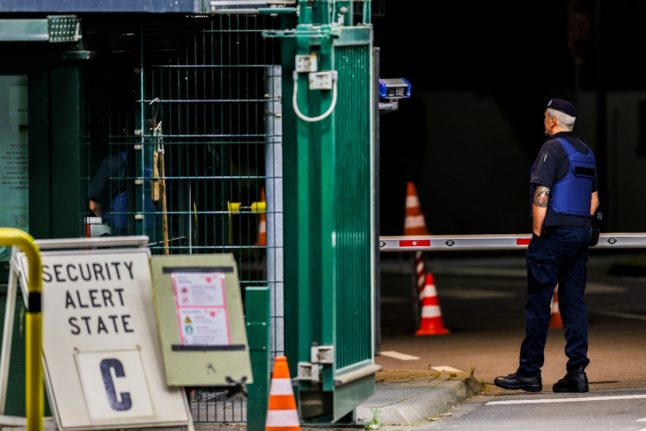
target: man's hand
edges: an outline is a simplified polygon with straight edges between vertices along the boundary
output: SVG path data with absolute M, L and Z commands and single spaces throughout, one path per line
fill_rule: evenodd
M 96 217 L 101 217 L 102 213 L 101 204 L 97 202 L 90 199 L 88 205 L 89 210 L 94 213 Z
M 532 214 L 532 229 L 534 234 L 540 237 L 542 232 L 548 204 L 550 192 L 550 188 L 543 186 L 537 186 L 533 197 Z

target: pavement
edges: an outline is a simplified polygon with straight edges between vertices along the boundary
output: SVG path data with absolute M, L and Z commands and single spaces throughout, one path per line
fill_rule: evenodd
M 469 372 L 452 369 L 451 367 L 440 367 L 426 370 L 394 369 L 388 369 L 378 372 L 376 378 L 377 384 L 375 394 L 369 399 L 358 407 L 356 411 L 356 422 L 365 425 L 366 429 L 376 429 L 381 426 L 411 425 L 423 422 L 436 420 L 444 414 L 448 413 L 453 407 L 463 402 L 469 397 L 481 392 L 484 385 Z
M 426 370 L 396 369 L 386 369 L 376 373 L 376 390 L 374 395 L 356 408 L 356 427 L 362 426 L 366 429 L 377 429 L 383 426 L 412 425 L 436 420 L 469 397 L 482 391 L 484 385 L 470 373 L 447 367 L 437 367 Z M 193 424 L 195 430 L 242 431 L 247 427 L 242 423 L 197 423 Z M 2 416 L 0 431 L 10 431 L 24 430 L 24 418 Z M 56 430 L 53 418 L 49 417 L 44 420 L 44 430 Z M 159 431 L 178 431 L 186 428 L 174 427 L 155 429 Z M 323 427 L 310 428 L 304 424 L 303 430 L 319 430 Z M 323 428 L 333 429 L 338 428 L 333 424 Z

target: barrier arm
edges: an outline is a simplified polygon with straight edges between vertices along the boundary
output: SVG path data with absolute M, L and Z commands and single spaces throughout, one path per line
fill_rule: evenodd
M 379 241 L 380 252 L 432 251 L 475 251 L 498 250 L 511 250 L 526 249 L 532 239 L 530 234 L 492 234 L 490 235 L 437 235 L 415 236 L 380 236 Z M 589 249 L 619 249 L 646 248 L 646 232 L 636 232 L 634 233 L 601 233 L 598 244 Z
M 32 237 L 24 231 L 13 228 L 0 228 L 0 246 L 17 246 L 24 252 L 28 260 L 29 266 L 28 291 L 29 290 L 26 318 L 26 345 L 25 356 L 26 378 L 26 397 L 25 401 L 26 423 L 26 429 L 30 431 L 43 431 L 44 401 L 42 358 L 42 316 L 41 309 L 42 279 L 42 265 L 39 248 Z

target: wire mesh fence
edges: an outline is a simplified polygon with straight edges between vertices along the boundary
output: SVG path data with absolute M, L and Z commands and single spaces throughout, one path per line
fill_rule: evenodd
M 88 69 L 87 82 L 92 94 L 88 94 L 88 201 L 113 235 L 147 234 L 152 252 L 162 254 L 233 253 L 237 262 L 241 289 L 251 286 L 270 286 L 272 294 L 272 349 L 275 354 L 282 354 L 282 145 L 280 119 L 280 69 L 276 41 L 262 39 L 262 30 L 278 28 L 278 21 L 271 17 L 244 15 L 220 15 L 208 17 L 187 17 L 114 25 L 89 36 L 89 43 L 103 48 L 107 55 Z M 195 422 L 243 422 L 246 417 L 246 403 L 214 388 L 188 388 L 188 394 Z

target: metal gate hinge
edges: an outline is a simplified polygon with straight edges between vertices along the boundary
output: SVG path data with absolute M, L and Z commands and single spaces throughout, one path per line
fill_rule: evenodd
M 334 364 L 334 346 L 312 346 L 311 349 L 311 362 L 321 364 Z
M 144 215 L 139 213 L 134 215 L 134 219 L 138 221 L 143 221 L 144 219 Z
M 134 184 L 140 186 L 144 184 L 144 180 L 142 178 L 138 178 L 134 180 Z
M 320 370 L 321 366 L 317 364 L 313 364 L 308 362 L 298 362 L 298 375 L 296 380 L 303 381 L 320 382 Z

